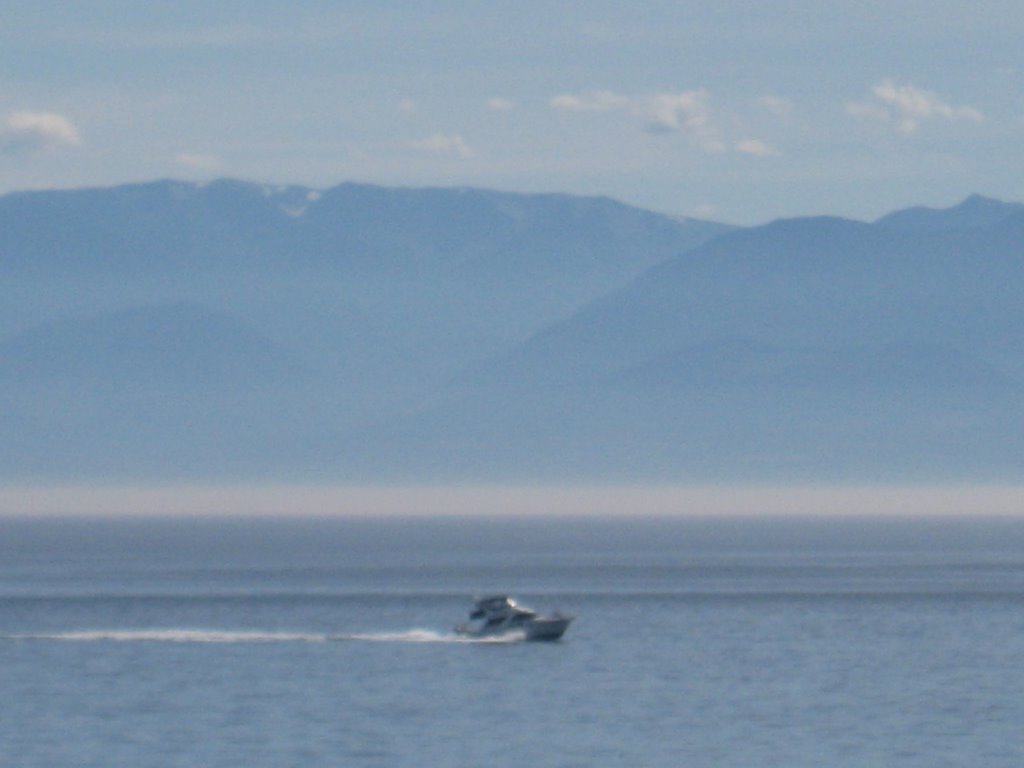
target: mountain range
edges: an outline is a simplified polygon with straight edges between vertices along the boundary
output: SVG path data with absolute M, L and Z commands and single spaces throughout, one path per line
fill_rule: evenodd
M 0 481 L 72 480 L 591 481 L 883 480 L 1006 479 L 1019 477 L 1024 458 L 1024 206 L 974 196 L 949 209 L 909 208 L 869 223 L 826 217 L 787 219 L 747 228 L 656 214 L 603 198 L 516 194 L 474 189 L 404 189 L 348 184 L 325 190 L 224 181 L 202 184 L 166 181 L 99 189 L 15 193 L 0 198 Z

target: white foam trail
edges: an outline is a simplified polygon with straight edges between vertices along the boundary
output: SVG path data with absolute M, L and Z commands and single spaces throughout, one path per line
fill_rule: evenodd
M 206 643 L 264 643 L 346 641 L 404 643 L 502 643 L 519 642 L 525 638 L 520 634 L 512 634 L 483 638 L 419 629 L 392 632 L 327 634 L 253 631 L 205 630 L 176 628 L 164 629 L 112 630 L 89 630 L 34 634 L 6 635 L 3 639 L 38 640 L 48 640 L 70 642 L 96 642 L 100 641 L 127 642 Z
M 330 635 L 328 639 L 343 641 L 387 642 L 410 643 L 501 643 L 518 642 L 525 639 L 524 634 L 514 633 L 500 636 L 482 637 L 476 637 L 451 633 L 440 633 L 429 630 L 415 629 L 401 632 L 369 633 L 353 633 Z
M 325 642 L 328 635 L 316 634 L 251 631 L 194 630 L 192 629 L 146 629 L 144 630 L 95 630 L 42 634 L 19 635 L 14 637 L 18 639 L 37 639 L 78 642 L 112 641 L 121 642 L 221 643 L 262 643 L 285 642 Z

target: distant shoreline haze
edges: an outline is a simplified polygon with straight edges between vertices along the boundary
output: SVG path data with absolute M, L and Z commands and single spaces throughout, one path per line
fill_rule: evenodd
M 1024 517 L 1024 486 L 681 486 L 554 486 L 366 487 L 280 485 L 276 486 L 137 486 L 0 486 L 0 518 L 110 518 L 133 519 L 176 517 L 258 518 L 263 517 L 323 518 L 389 517 L 398 519 L 461 518 L 493 519 L 512 518 L 751 518 L 820 517 L 847 518 L 942 518 Z

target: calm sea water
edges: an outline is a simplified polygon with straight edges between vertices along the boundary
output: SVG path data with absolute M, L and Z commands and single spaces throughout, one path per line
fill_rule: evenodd
M 987 520 L 385 521 L 6 521 L 0 521 L 0 765 L 10 768 L 288 766 L 923 766 L 1022 766 L 1024 757 L 1024 522 Z M 476 593 L 510 592 L 536 608 L 572 611 L 578 618 L 561 643 L 467 642 L 450 633 Z

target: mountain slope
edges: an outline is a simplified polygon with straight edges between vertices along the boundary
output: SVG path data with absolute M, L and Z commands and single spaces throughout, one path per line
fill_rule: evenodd
M 25 193 L 0 197 L 0 278 L 8 288 L 0 305 L 0 337 L 59 316 L 100 313 L 136 305 L 190 301 L 252 321 L 281 343 L 301 348 L 304 354 L 379 378 L 380 374 L 447 376 L 475 358 L 491 355 L 661 262 L 729 228 L 711 223 L 676 220 L 603 199 L 548 195 L 520 195 L 469 189 L 395 189 L 348 184 L 322 191 L 221 181 L 206 185 L 160 182 L 95 190 Z
M 918 231 L 952 231 L 972 229 L 990 229 L 998 227 L 1014 217 L 1020 217 L 1024 210 L 1024 205 L 1017 203 L 1008 203 L 973 194 L 958 205 L 948 209 L 938 209 L 923 207 L 916 207 L 894 212 L 879 219 L 876 224 L 884 227 Z
M 533 332 L 636 276 L 649 267 L 731 228 L 713 223 L 677 220 L 600 198 L 513 194 L 470 189 L 393 189 L 348 183 L 327 190 L 259 185 L 227 180 L 202 185 L 165 181 L 103 189 L 22 193 L 0 197 L 0 430 L 4 437 L 0 475 L 73 471 L 186 475 L 242 467 L 284 472 L 331 462 L 354 428 L 397 418 L 441 397 L 447 382 L 466 366 L 504 352 Z
M 1020 338 L 1024 306 L 1018 299 L 1024 286 L 1024 261 L 1020 250 L 1006 245 L 1000 228 L 959 233 L 890 231 L 884 226 L 829 219 L 789 220 L 728 234 L 650 270 L 627 287 L 592 303 L 574 316 L 535 335 L 510 359 L 504 376 L 517 367 L 527 376 L 560 374 L 568 378 L 592 377 L 685 347 L 728 338 L 751 338 L 784 345 L 833 347 L 920 341 L 989 352 L 997 356 L 1010 351 Z
M 484 464 L 485 435 L 508 435 L 505 455 L 492 461 L 494 466 L 567 467 L 602 466 L 605 473 L 631 472 L 659 478 L 695 476 L 816 478 L 1013 476 L 1024 469 L 1024 291 L 1024 252 L 1017 236 L 1022 217 L 1014 207 L 998 205 L 1009 214 L 962 228 L 963 207 L 949 210 L 950 222 L 933 217 L 928 227 L 908 228 L 824 218 L 789 220 L 724 235 L 649 270 L 637 280 L 537 334 L 513 353 L 476 368 L 468 379 L 472 394 L 450 411 L 437 411 L 426 435 L 463 413 L 464 441 L 477 447 L 476 461 Z M 534 435 L 548 435 L 550 450 L 528 442 Z
M 322 380 L 317 369 L 244 322 L 195 304 L 140 306 L 128 310 L 54 321 L 19 333 L 0 345 L 0 468 L 26 477 L 159 477 L 216 475 L 258 466 L 271 468 L 322 431 L 321 420 L 330 408 L 308 409 L 307 399 L 329 400 L 331 382 Z
M 98 382 L 110 387 L 123 383 L 148 383 L 166 388 L 197 387 L 245 388 L 298 375 L 305 367 L 296 356 L 280 348 L 252 327 L 197 304 L 177 303 L 140 307 L 97 315 L 56 321 L 21 332 L 0 345 L 0 381 L 15 381 L 30 387 L 60 381 Z

